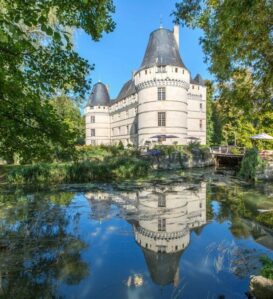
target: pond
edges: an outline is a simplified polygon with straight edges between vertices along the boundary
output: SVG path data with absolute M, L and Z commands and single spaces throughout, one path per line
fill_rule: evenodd
M 259 260 L 261 255 L 273 256 L 273 231 L 258 222 L 260 213 L 273 207 L 272 190 L 245 187 L 233 182 L 222 184 L 208 180 L 202 179 L 195 181 L 183 181 L 165 184 L 145 184 L 144 188 L 118 190 L 109 185 L 101 185 L 94 189 L 80 189 L 75 192 L 28 192 L 2 193 L 0 197 L 0 298 L 96 298 L 103 299 L 110 298 L 127 299 L 148 298 L 247 298 L 245 294 L 248 290 L 250 275 L 258 273 L 261 266 Z

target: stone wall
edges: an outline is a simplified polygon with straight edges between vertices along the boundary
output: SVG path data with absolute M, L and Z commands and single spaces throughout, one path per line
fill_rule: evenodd
M 197 153 L 192 155 L 188 155 L 177 153 L 172 153 L 170 156 L 166 155 L 165 156 L 161 155 L 162 156 L 148 157 L 151 159 L 152 163 L 154 169 L 177 170 L 181 169 L 198 168 L 207 167 L 216 165 L 215 160 L 210 153 L 208 153 L 204 155 L 200 153 Z

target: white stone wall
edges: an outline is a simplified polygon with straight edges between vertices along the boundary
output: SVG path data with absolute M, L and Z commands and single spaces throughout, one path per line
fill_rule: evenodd
M 91 145 L 110 144 L 111 140 L 110 135 L 110 124 L 109 107 L 107 106 L 96 106 L 94 107 L 86 107 L 85 110 L 86 133 L 86 143 L 87 145 Z M 95 122 L 91 124 L 91 116 L 95 116 Z M 91 129 L 95 129 L 95 136 L 91 136 Z
M 113 103 L 108 107 L 87 107 L 85 111 L 86 119 L 86 144 L 118 144 L 121 140 L 125 146 L 132 144 L 138 146 L 144 145 L 146 141 L 157 143 L 158 140 L 150 137 L 157 135 L 173 135 L 179 138 L 168 138 L 161 144 L 172 144 L 175 142 L 179 144 L 186 144 L 190 141 L 187 137 L 195 137 L 199 138 L 202 144 L 206 144 L 206 87 L 194 84 L 190 84 L 190 73 L 184 68 L 170 66 L 166 66 L 164 72 L 158 72 L 158 67 L 153 67 L 136 72 L 133 77 L 137 89 L 137 93 L 126 98 Z M 158 87 L 166 87 L 166 101 L 158 101 Z M 166 126 L 158 126 L 158 112 L 166 112 Z M 96 136 L 91 138 L 91 128 L 95 128 L 96 132 Z M 90 120 L 91 115 L 95 115 L 96 120 L 93 125 Z
M 139 100 L 138 103 L 138 145 L 144 145 L 146 141 L 158 140 L 150 137 L 157 135 L 173 135 L 179 138 L 169 138 L 162 143 L 167 144 L 171 144 L 176 141 L 179 144 L 184 144 L 187 133 L 187 90 L 189 86 L 189 82 L 190 78 L 187 70 L 183 68 L 167 66 L 164 72 L 158 72 L 158 68 L 156 67 L 140 71 L 135 74 L 135 83 L 137 87 Z M 166 112 L 166 126 L 158 126 L 158 112 Z M 158 100 L 158 87 L 165 87 L 166 93 L 166 100 Z
M 195 137 L 200 138 L 201 144 L 206 144 L 206 87 L 194 84 L 191 84 L 188 93 L 188 126 L 187 124 L 188 130 L 188 136 L 192 136 Z
M 126 146 L 129 144 L 137 145 L 137 114 L 138 98 L 137 94 L 128 97 L 111 105 L 110 109 L 111 139 L 111 144 L 118 144 L 120 140 Z

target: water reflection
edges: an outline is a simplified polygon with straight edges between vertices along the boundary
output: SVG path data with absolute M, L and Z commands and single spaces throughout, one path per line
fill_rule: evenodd
M 67 202 L 73 198 L 73 194 L 62 193 L 55 195 L 51 198 L 38 194 L 26 196 L 10 196 L 0 197 L 0 205 L 4 202 L 8 203 L 1 207 L 0 224 L 0 297 L 7 298 L 54 298 L 59 283 L 70 285 L 77 285 L 81 280 L 89 275 L 88 265 L 81 258 L 80 252 L 88 246 L 85 242 L 67 230 L 67 226 L 70 220 L 66 210 L 60 205 L 51 202 Z
M 190 182 L 155 185 L 147 185 L 142 190 L 115 191 L 108 185 L 102 185 L 100 191 L 83 193 L 56 192 L 52 193 L 0 195 L 0 298 L 79 298 L 83 299 L 94 298 L 106 299 L 111 298 L 182 298 L 218 298 L 222 294 L 226 298 L 242 298 L 248 289 L 249 277 L 260 269 L 259 258 L 263 253 L 272 257 L 273 231 L 267 225 L 271 225 L 273 203 L 271 195 L 233 184 L 228 185 L 199 182 Z
M 142 249 L 152 280 L 159 285 L 166 285 L 172 283 L 175 285 L 179 285 L 179 261 L 184 249 L 189 245 L 190 239 L 190 231 L 200 229 L 206 222 L 206 183 L 192 186 L 179 184 L 180 185 L 150 187 L 137 192 L 129 192 L 109 193 L 105 192 L 87 193 L 86 196 L 91 203 L 93 219 L 101 220 L 112 216 L 110 214 L 112 204 L 118 205 L 123 215 L 133 227 L 136 242 Z

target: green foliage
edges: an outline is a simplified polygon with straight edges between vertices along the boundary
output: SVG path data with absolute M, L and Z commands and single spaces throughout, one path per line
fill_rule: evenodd
M 85 140 L 85 120 L 81 113 L 77 103 L 70 98 L 65 96 L 61 96 L 55 98 L 51 100 L 51 103 L 58 116 L 58 117 L 67 127 L 71 135 L 71 137 L 75 137 L 71 140 L 71 143 L 78 144 L 84 144 Z
M 271 212 L 269 211 L 270 212 L 265 212 L 258 215 L 256 219 L 257 219 L 257 221 L 267 226 L 268 227 L 273 228 L 273 214 L 271 210 Z
M 78 146 L 76 156 L 77 160 L 81 161 L 86 160 L 103 160 L 108 157 L 135 157 L 139 156 L 139 150 L 135 148 L 131 147 L 127 149 L 118 145 L 98 145 L 94 146 L 88 145 L 90 146 L 84 145 L 86 146 Z
M 118 144 L 118 148 L 121 150 L 124 150 L 124 146 L 121 140 L 120 140 Z
M 7 171 L 7 182 L 14 185 L 41 185 L 67 183 L 80 183 L 101 182 L 117 180 L 132 179 L 143 177 L 147 175 L 150 169 L 150 164 L 146 161 L 141 160 L 135 157 L 111 157 L 102 161 L 94 160 L 90 160 L 64 164 L 40 164 L 20 166 L 15 166 Z
M 269 257 L 265 256 L 262 256 L 261 259 L 260 259 L 263 266 L 261 270 L 261 275 L 269 279 L 273 279 L 273 259 L 272 261 Z
M 217 110 L 217 103 L 214 98 L 215 87 L 211 81 L 206 80 L 205 83 L 207 90 L 206 114 L 207 126 L 206 134 L 207 145 L 211 146 L 214 145 L 219 145 L 221 142 L 221 123 L 219 119 L 219 114 Z
M 235 139 L 239 146 L 251 147 L 250 136 L 264 131 L 272 135 L 273 130 L 273 105 L 272 101 L 273 87 L 273 64 L 272 53 L 273 43 L 272 34 L 273 12 L 273 0 L 247 0 L 237 1 L 186 0 L 177 2 L 174 14 L 177 22 L 190 27 L 202 29 L 203 35 L 200 41 L 208 63 L 217 83 L 215 92 L 218 101 L 211 103 L 210 91 L 208 87 L 208 141 L 212 144 L 235 144 Z M 213 138 L 211 121 L 215 126 L 215 134 Z M 272 147 L 272 144 L 264 143 L 263 148 Z
M 47 0 L 40 1 L 34 0 L 25 1 L 15 0 L 0 0 L 0 135 L 0 156 L 8 161 L 12 161 L 14 154 L 18 154 L 24 163 L 41 160 L 50 160 L 51 156 L 62 151 L 68 152 L 74 147 L 75 135 L 70 123 L 65 120 L 59 118 L 59 113 L 51 104 L 51 99 L 60 94 L 68 95 L 74 99 L 83 99 L 90 87 L 90 81 L 86 78 L 93 66 L 89 65 L 87 61 L 81 58 L 74 50 L 72 39 L 74 30 L 83 30 L 95 40 L 99 39 L 103 32 L 111 32 L 115 25 L 111 17 L 114 8 L 111 0 L 93 0 L 83 1 L 73 0 L 69 1 Z
M 246 179 L 255 180 L 257 173 L 257 172 L 262 170 L 265 164 L 263 163 L 265 163 L 260 157 L 257 149 L 253 148 L 253 149 L 248 150 L 245 155 L 241 164 L 241 167 L 239 172 L 239 176 L 242 178 Z

